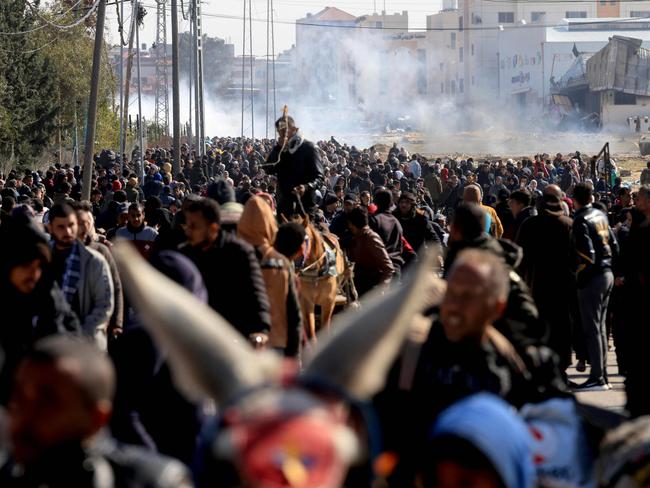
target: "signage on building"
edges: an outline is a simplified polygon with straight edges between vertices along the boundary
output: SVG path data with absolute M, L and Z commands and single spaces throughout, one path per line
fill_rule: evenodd
M 530 72 L 527 73 L 521 72 L 517 75 L 512 77 L 511 79 L 511 83 L 514 84 L 520 84 L 522 85 L 529 82 L 531 77 Z

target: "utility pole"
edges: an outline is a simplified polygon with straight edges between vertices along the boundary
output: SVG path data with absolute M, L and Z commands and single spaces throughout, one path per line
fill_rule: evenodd
M 167 66 L 166 5 L 166 0 L 157 0 L 157 21 L 156 38 L 155 61 L 156 84 L 155 87 L 155 124 L 158 130 L 163 132 L 160 136 L 167 136 L 169 132 L 169 100 L 168 71 Z
M 127 54 L 127 58 L 126 75 L 124 91 L 124 111 L 123 115 L 124 121 L 124 132 L 120 147 L 120 154 L 124 154 L 126 150 L 127 136 L 127 127 L 129 127 L 129 111 L 130 93 L 131 77 L 133 61 L 133 47 L 135 36 L 135 30 L 138 24 L 139 8 L 135 0 L 132 0 L 132 11 L 131 15 L 132 19 L 129 35 L 129 40 Z
M 193 131 L 192 127 L 193 111 L 193 95 L 194 71 L 195 71 L 194 64 L 194 57 L 191 50 L 190 52 L 189 61 L 188 86 L 188 94 L 189 98 L 188 103 L 188 118 L 187 133 L 188 147 L 191 149 L 193 145 Z M 193 43 L 194 36 L 193 31 L 193 22 L 190 22 L 189 42 L 190 50 Z M 190 15 L 193 15 L 193 7 L 190 7 Z
M 171 0 L 172 44 L 172 74 L 173 110 L 173 160 L 172 164 L 174 177 L 180 172 L 180 101 L 179 78 L 179 46 L 178 23 L 178 0 Z
M 204 96 L 203 75 L 204 71 L 203 66 L 203 49 L 202 26 L 202 9 L 200 0 L 196 0 L 196 9 L 195 14 L 197 46 L 197 68 L 198 72 L 199 112 L 199 119 L 200 125 L 198 131 L 200 135 L 199 155 L 203 156 L 205 152 L 205 111 Z
M 191 39 L 190 58 L 192 61 L 192 72 L 194 83 L 194 105 L 195 127 L 196 140 L 195 149 L 200 156 L 201 136 L 200 96 L 199 90 L 200 86 L 199 81 L 199 71 L 197 30 L 197 0 L 193 0 L 192 2 L 191 33 L 192 31 Z
M 123 164 L 122 156 L 123 152 L 122 151 L 123 141 L 125 133 L 124 112 L 124 45 L 123 41 L 124 19 L 124 0 L 122 0 L 120 7 L 120 26 L 119 24 L 120 32 L 120 72 L 119 70 L 120 78 L 120 122 L 119 145 L 119 159 Z
M 143 140 L 144 128 L 144 121 L 142 113 L 141 74 L 141 49 L 139 33 L 139 27 L 136 22 L 136 33 L 137 55 L 137 69 L 138 91 L 138 106 L 139 128 L 139 146 L 140 150 L 139 152 L 138 175 L 140 179 L 140 184 L 144 185 L 144 153 L 145 149 Z M 136 0 L 136 4 L 139 10 L 139 0 Z
M 106 0 L 100 0 L 98 6 L 97 12 L 96 27 L 91 84 L 87 118 L 87 130 L 84 151 L 84 159 L 82 189 L 82 200 L 90 200 L 92 172 L 93 168 L 94 143 L 96 128 L 96 120 L 100 77 L 101 57 L 102 51 L 106 9 Z

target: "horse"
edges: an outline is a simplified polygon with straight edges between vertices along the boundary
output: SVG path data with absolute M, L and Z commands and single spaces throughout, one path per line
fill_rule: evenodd
M 308 244 L 302 264 L 297 270 L 300 285 L 299 300 L 305 324 L 305 330 L 308 340 L 314 342 L 316 337 L 315 305 L 319 306 L 321 311 L 320 320 L 320 328 L 326 330 L 330 327 L 340 288 L 344 281 L 349 278 L 350 273 L 349 266 L 336 236 L 325 229 L 318 229 L 306 216 L 301 219 L 306 232 Z

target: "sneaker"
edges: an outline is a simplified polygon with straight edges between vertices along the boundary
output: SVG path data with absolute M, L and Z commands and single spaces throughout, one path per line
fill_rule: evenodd
M 587 380 L 587 381 L 575 387 L 574 390 L 579 392 L 590 391 L 608 391 L 612 387 L 602 380 Z
M 586 364 L 584 360 L 579 360 L 576 366 L 576 370 L 579 372 L 585 372 L 586 370 Z
M 569 380 L 568 381 L 567 383 L 569 388 L 573 390 L 579 388 L 580 386 L 579 384 L 573 381 Z

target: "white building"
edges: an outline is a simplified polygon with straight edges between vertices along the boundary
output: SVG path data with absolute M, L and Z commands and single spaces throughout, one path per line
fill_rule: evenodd
M 523 0 L 444 0 L 442 12 L 428 17 L 427 24 L 432 33 L 437 52 L 429 57 L 437 57 L 444 66 L 438 66 L 438 74 L 442 78 L 438 84 L 444 86 L 446 94 L 457 96 L 459 102 L 472 103 L 494 99 L 499 93 L 499 68 L 500 64 L 499 43 L 499 33 L 524 29 L 536 24 L 542 26 L 555 25 L 563 19 L 614 18 L 624 16 L 635 17 L 650 16 L 650 1 L 576 1 L 548 0 L 542 3 Z
M 566 19 L 553 27 L 547 27 L 530 25 L 524 28 L 498 32 L 499 73 L 497 84 L 500 99 L 515 106 L 530 108 L 540 108 L 548 104 L 551 84 L 552 80 L 558 81 L 575 61 L 574 46 L 578 52 L 589 55 L 598 51 L 604 47 L 612 36 L 617 35 L 641 39 L 644 47 L 650 47 L 650 19 Z

